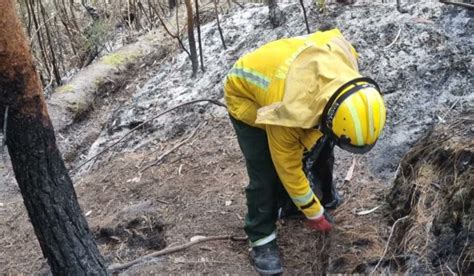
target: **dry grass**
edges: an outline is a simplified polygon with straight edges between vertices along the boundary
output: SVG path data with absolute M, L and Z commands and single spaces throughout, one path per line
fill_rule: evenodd
M 402 272 L 447 273 L 451 271 L 458 273 L 465 273 L 473 268 L 472 249 L 466 250 L 459 248 L 459 243 L 473 238 L 469 225 L 474 213 L 469 208 L 474 202 L 474 190 L 472 186 L 474 173 L 473 166 L 474 144 L 470 127 L 474 121 L 467 117 L 447 126 L 443 126 L 434 130 L 431 134 L 412 148 L 402 161 L 401 168 L 388 200 L 393 208 L 393 219 L 405 216 L 409 218 L 400 229 L 391 249 L 394 254 L 402 254 L 417 258 L 417 268 L 406 266 L 400 268 Z M 464 260 L 460 266 L 455 261 L 460 258 Z

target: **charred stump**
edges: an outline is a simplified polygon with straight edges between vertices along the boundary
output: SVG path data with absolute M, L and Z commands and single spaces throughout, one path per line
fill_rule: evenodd
M 0 110 L 9 110 L 6 122 L 6 142 L 17 181 L 30 219 L 32 223 L 42 251 L 48 262 L 53 274 L 66 274 L 83 275 L 87 274 L 102 275 L 107 274 L 105 263 L 96 246 L 86 220 L 81 211 L 72 182 L 56 144 L 54 132 L 47 110 L 40 81 L 33 65 L 29 47 L 16 14 L 14 0 L 0 0 Z

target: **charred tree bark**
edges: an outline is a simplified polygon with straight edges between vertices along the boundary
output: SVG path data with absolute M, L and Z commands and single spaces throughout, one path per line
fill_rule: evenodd
M 283 24 L 285 20 L 284 14 L 283 13 L 279 8 L 276 0 L 265 0 L 269 10 L 269 19 L 271 23 L 273 28 L 275 28 Z
M 193 12 L 191 0 L 185 0 L 185 2 L 187 13 L 187 23 L 188 39 L 191 56 L 192 68 L 192 74 L 193 78 L 196 75 L 198 67 L 198 61 L 196 47 L 196 43 L 194 35 L 194 27 Z
M 200 23 L 199 10 L 199 6 L 198 1 L 200 0 L 195 0 L 196 12 L 196 22 L 198 34 L 198 39 L 199 51 L 200 59 L 201 69 L 204 73 L 204 67 L 203 54 L 202 47 L 201 34 Z
M 170 11 L 174 9 L 176 6 L 176 0 L 168 0 L 168 4 Z
M 44 255 L 47 259 L 52 272 L 56 275 L 103 275 L 107 274 L 105 263 L 97 248 L 84 216 L 82 215 L 72 183 L 56 144 L 53 127 L 49 118 L 40 82 L 34 68 L 31 55 L 19 21 L 16 17 L 14 0 L 0 0 L 1 13 L 0 20 L 0 110 L 5 110 L 8 106 L 7 144 L 16 178 L 30 219 Z

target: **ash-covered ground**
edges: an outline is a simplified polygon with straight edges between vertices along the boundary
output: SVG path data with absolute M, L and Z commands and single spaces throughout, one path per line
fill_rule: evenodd
M 337 27 L 354 45 L 359 53 L 361 72 L 379 81 L 384 93 L 388 112 L 387 124 L 383 135 L 375 148 L 363 157 L 353 156 L 338 150 L 335 179 L 339 183 L 355 157 L 357 164 L 353 179 L 349 184 L 339 185 L 346 202 L 335 212 L 336 230 L 327 237 L 305 230 L 301 222 L 285 221 L 279 224 L 279 242 L 282 249 L 286 273 L 370 273 L 375 266 L 388 272 L 401 272 L 380 258 L 393 222 L 386 218 L 389 212 L 384 206 L 366 215 L 357 214 L 385 204 L 384 196 L 390 187 L 401 158 L 415 142 L 425 136 L 435 125 L 452 120 L 473 107 L 473 12 L 432 1 L 403 6 L 408 13 L 399 13 L 393 4 L 366 3 L 344 6 L 330 3 L 322 14 L 307 2 L 309 25 L 312 31 Z M 167 245 L 181 244 L 198 235 L 244 235 L 242 228 L 245 211 L 244 189 L 247 184 L 245 166 L 224 108 L 203 103 L 183 107 L 148 123 L 93 162 L 72 173 L 80 202 L 99 243 L 99 247 L 109 263 L 123 263 Z M 94 137 L 90 149 L 67 164 L 72 169 L 118 140 L 134 127 L 167 109 L 190 100 L 209 98 L 223 100 L 222 84 L 227 72 L 241 55 L 275 39 L 307 34 L 300 5 L 295 3 L 279 6 L 287 19 L 283 25 L 274 29 L 267 17 L 267 7 L 257 4 L 245 4 L 243 8 L 236 6 L 219 17 L 228 49 L 223 49 L 215 20 L 202 27 L 205 70 L 192 79 L 190 61 L 185 53 L 170 55 L 142 74 L 152 76 L 127 85 L 129 91 L 121 96 L 120 102 L 105 108 L 95 107 L 100 116 L 91 116 L 90 120 L 100 118 L 101 122 L 82 122 L 77 133 Z M 0 166 L 0 220 L 0 247 L 5 249 L 0 255 L 0 273 L 33 273 L 45 265 L 15 184 L 9 163 Z M 254 272 L 247 260 L 248 248 L 246 242 L 215 241 L 175 254 L 147 261 L 124 271 L 129 274 L 144 273 L 234 273 L 247 275 Z M 158 162 L 159 158 L 181 143 L 179 147 Z M 138 233 L 139 240 L 129 238 L 131 233 Z M 156 231 L 150 232 L 146 225 L 152 225 Z M 145 172 L 140 170 L 154 163 Z M 116 235 L 110 240 L 107 233 Z M 195 130 L 196 135 L 186 140 Z M 69 140 L 60 138 L 59 143 Z
M 473 12 L 429 1 L 406 6 L 408 13 L 399 13 L 393 5 L 381 4 L 329 5 L 325 13 L 321 14 L 315 9 L 310 9 L 308 16 L 312 32 L 322 28 L 338 28 L 353 43 L 360 55 L 361 72 L 377 80 L 383 89 L 388 110 L 387 126 L 375 149 L 367 155 L 373 172 L 387 180 L 392 177 L 404 152 L 437 122 L 441 122 L 473 106 L 473 66 L 474 34 Z M 202 31 L 205 72 L 200 72 L 196 78 L 191 78 L 189 59 L 185 53 L 170 58 L 161 65 L 156 75 L 146 83 L 126 106 L 121 106 L 111 117 L 109 130 L 103 133 L 100 146 L 96 144 L 91 151 L 92 155 L 103 146 L 121 136 L 130 124 L 141 122 L 166 109 L 193 99 L 209 98 L 223 100 L 222 81 L 233 64 L 241 55 L 275 39 L 307 34 L 299 4 L 291 4 L 281 7 L 287 19 L 283 26 L 273 29 L 267 17 L 267 9 L 259 5 L 246 5 L 245 9 L 236 8 L 221 18 L 227 50 L 223 49 L 215 21 L 203 26 Z M 185 108 L 154 121 L 150 129 L 133 139 L 125 147 L 136 149 L 154 139 L 167 139 L 188 126 L 195 126 L 203 119 L 201 113 L 210 113 L 219 117 L 227 116 L 222 108 L 206 106 Z

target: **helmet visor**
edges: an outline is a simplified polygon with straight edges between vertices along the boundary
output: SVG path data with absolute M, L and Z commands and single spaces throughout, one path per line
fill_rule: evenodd
M 342 149 L 352 153 L 358 154 L 362 154 L 366 153 L 372 149 L 375 144 L 361 146 L 357 146 L 349 144 L 349 143 L 342 142 L 337 144 Z

